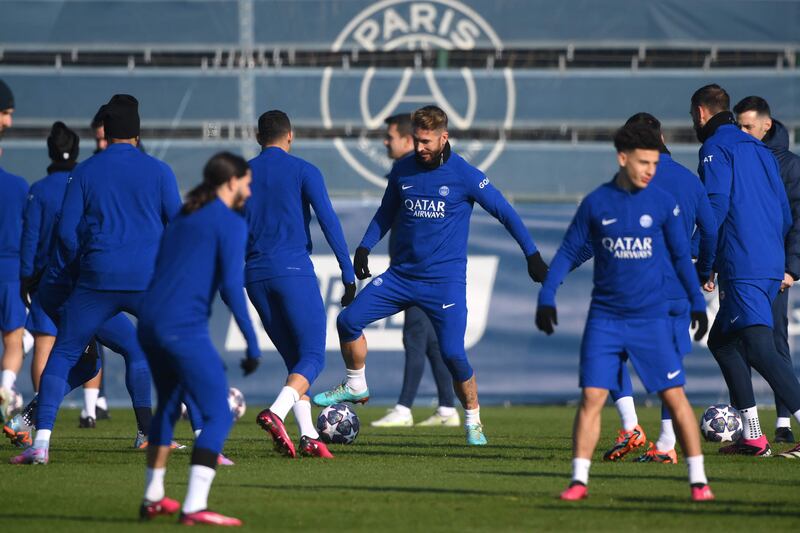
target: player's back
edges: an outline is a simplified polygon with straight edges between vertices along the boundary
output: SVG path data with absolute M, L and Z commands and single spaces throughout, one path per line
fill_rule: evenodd
M 191 214 L 179 214 L 165 229 L 159 250 L 152 279 L 145 295 L 139 320 L 145 327 L 161 331 L 187 329 L 207 328 L 212 303 L 221 283 L 220 266 L 222 261 L 237 259 L 221 257 L 220 250 L 223 246 L 223 240 L 239 238 L 242 242 L 247 228 L 243 217 L 230 209 L 220 199 L 215 199 Z
M 23 210 L 28 190 L 27 182 L 23 178 L 9 173 L 0 168 L 0 220 L 0 281 L 19 281 L 19 264 L 20 238 L 22 231 Z
M 143 153 L 134 146 L 124 143 L 115 143 L 75 168 L 71 177 L 81 184 L 83 195 L 83 228 L 81 236 L 81 270 L 79 283 L 88 287 L 124 290 L 143 290 L 149 282 L 164 226 L 181 206 L 174 175 L 165 163 Z
M 312 175 L 319 175 L 319 171 L 307 162 L 288 153 L 277 147 L 267 147 L 255 158 L 249 162 L 252 171 L 251 196 L 245 208 L 248 231 L 246 277 L 247 282 L 288 275 L 315 275 L 309 255 L 312 249 L 309 225 L 311 218 L 309 202 L 304 193 L 304 187 Z
M 35 182 L 31 187 L 28 202 L 38 202 L 39 228 L 39 233 L 33 265 L 34 272 L 39 272 L 45 268 L 53 250 L 56 226 L 58 221 L 70 171 L 56 171 Z

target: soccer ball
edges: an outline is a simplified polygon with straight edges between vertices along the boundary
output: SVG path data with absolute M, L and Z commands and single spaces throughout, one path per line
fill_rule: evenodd
M 239 389 L 232 387 L 229 390 L 228 403 L 235 422 L 237 421 L 246 413 L 246 404 L 244 395 Z
M 736 442 L 741 438 L 743 430 L 742 418 L 740 414 L 733 406 L 724 404 L 717 404 L 709 407 L 703 415 L 700 424 L 700 429 L 706 441 L 713 442 Z
M 8 403 L 6 415 L 6 419 L 10 419 L 21 411 L 24 405 L 24 400 L 22 394 L 15 389 L 11 389 L 11 395 L 10 400 Z
M 355 412 L 347 404 L 335 404 L 325 408 L 318 417 L 316 426 L 322 440 L 327 443 L 348 444 L 353 443 L 359 432 L 360 426 L 360 422 Z

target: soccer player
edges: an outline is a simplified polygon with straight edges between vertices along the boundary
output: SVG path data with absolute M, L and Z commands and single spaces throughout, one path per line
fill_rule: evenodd
M 672 159 L 669 151 L 664 144 L 660 121 L 648 113 L 638 113 L 627 120 L 626 125 L 639 125 L 652 128 L 661 141 L 660 156 L 656 172 L 649 185 L 663 189 L 676 199 L 679 209 L 680 226 L 687 240 L 690 240 L 696 224 L 700 236 L 701 256 L 707 258 L 716 246 L 716 239 L 714 215 L 704 188 L 697 176 Z M 648 443 L 644 432 L 639 424 L 633 400 L 633 389 L 627 365 L 622 365 L 622 390 L 612 390 L 611 394 L 621 418 L 623 426 L 615 443 L 604 455 L 604 460 L 619 460 L 640 445 L 649 444 L 647 450 L 636 460 L 641 462 L 678 463 L 675 448 L 676 438 L 669 410 L 662 402 L 661 430 L 657 441 Z M 669 265 L 664 271 L 671 329 L 675 346 L 682 357 L 691 352 L 690 323 L 690 303 L 686 290 L 676 276 L 670 260 L 665 257 Z M 701 279 L 708 279 L 712 265 L 698 263 L 696 267 Z
M 358 279 L 371 277 L 368 265 L 368 255 L 373 246 L 392 228 L 396 240 L 389 269 L 374 279 L 338 317 L 337 324 L 347 376 L 340 386 L 314 396 L 314 403 L 324 406 L 342 402 L 365 403 L 370 396 L 364 372 L 368 346 L 362 330 L 369 324 L 414 305 L 420 307 L 432 321 L 443 357 L 453 377 L 455 392 L 465 410 L 466 437 L 468 445 L 485 445 L 487 441 L 481 423 L 476 378 L 465 353 L 464 342 L 467 315 L 466 300 L 466 271 L 469 222 L 474 203 L 478 203 L 501 222 L 518 243 L 527 259 L 529 276 L 541 283 L 547 275 L 547 267 L 519 216 L 484 174 L 450 149 L 446 113 L 436 106 L 426 106 L 415 111 L 412 117 L 414 133 L 415 156 L 397 162 L 388 177 L 388 183 L 381 204 L 355 253 L 354 265 Z
M 609 390 L 620 390 L 622 366 L 629 357 L 648 392 L 657 392 L 671 413 L 688 466 L 692 498 L 696 501 L 713 499 L 704 470 L 697 421 L 684 392 L 685 377 L 681 357 L 675 346 L 664 281 L 675 272 L 691 302 L 691 320 L 697 327 L 696 340 L 704 335 L 708 324 L 704 301 L 691 260 L 689 246 L 674 198 L 663 190 L 649 185 L 655 173 L 662 141 L 652 127 L 633 124 L 619 129 L 614 138 L 620 169 L 611 181 L 597 188 L 583 200 L 552 263 L 548 276 L 539 294 L 536 326 L 549 335 L 557 322 L 555 293 L 580 254 L 587 241 L 591 242 L 595 259 L 594 282 L 592 301 L 581 348 L 580 369 L 581 402 L 576 415 L 573 433 L 573 480 L 560 497 L 566 501 L 587 498 L 589 466 L 599 437 L 601 412 Z
M 177 213 L 181 203 L 174 174 L 166 164 L 136 149 L 140 128 L 137 99 L 129 95 L 115 95 L 106 106 L 104 125 L 110 146 L 73 169 L 65 194 L 57 236 L 57 247 L 64 271 L 77 267 L 77 284 L 59 311 L 60 317 L 55 345 L 42 375 L 36 417 L 36 435 L 32 447 L 11 461 L 15 463 L 47 463 L 50 438 L 60 402 L 80 376 L 82 383 L 97 373 L 97 365 L 82 361 L 83 350 L 106 321 L 123 311 L 138 315 L 143 292 L 151 279 L 160 238 L 167 221 Z
M 141 519 L 150 519 L 163 514 L 174 514 L 181 508 L 180 523 L 187 525 L 204 524 L 228 526 L 240 526 L 242 521 L 208 510 L 207 499 L 216 471 L 217 461 L 233 422 L 228 403 L 228 388 L 224 364 L 211 341 L 208 325 L 215 293 L 219 290 L 247 341 L 247 357 L 241 362 L 246 376 L 257 368 L 260 355 L 254 330 L 247 313 L 242 268 L 247 237 L 246 224 L 240 213 L 250 193 L 251 174 L 245 159 L 224 151 L 212 157 L 204 167 L 202 183 L 190 192 L 180 214 L 165 230 L 150 285 L 143 297 L 139 320 L 139 337 L 148 355 L 158 395 L 158 406 L 151 426 L 144 497 L 140 509 Z M 181 414 L 181 399 L 185 390 L 203 415 L 204 426 L 193 446 L 188 487 L 183 505 L 165 496 L 164 480 L 174 426 Z
M 10 402 L 13 397 L 16 378 L 22 366 L 23 358 L 23 327 L 25 323 L 25 307 L 20 297 L 19 269 L 20 238 L 22 231 L 22 223 L 23 211 L 28 191 L 28 184 L 23 178 L 9 173 L 0 167 L 0 242 L 0 331 L 3 340 L 2 369 L 2 377 L 0 381 L 0 422 L 4 422 Z M 8 86 L 0 79 L 0 138 L 11 125 L 15 104 L 13 94 Z
M 404 311 L 403 344 L 405 351 L 405 367 L 400 396 L 395 407 L 389 410 L 385 416 L 372 422 L 371 426 L 382 427 L 407 427 L 413 425 L 412 406 L 423 375 L 426 357 L 430 362 L 438 395 L 438 407 L 434 414 L 416 425 L 423 426 L 460 426 L 460 418 L 454 406 L 455 400 L 451 375 L 441 355 L 436 333 L 430 320 L 423 310 L 413 305 Z M 387 127 L 384 143 L 389 158 L 396 161 L 413 156 L 414 146 L 410 113 L 403 113 L 388 117 L 385 121 Z M 390 254 L 395 240 L 391 231 L 389 244 Z
M 772 304 L 773 334 L 778 354 L 791 365 L 791 352 L 788 340 L 788 307 L 789 289 L 800 277 L 800 156 L 789 151 L 789 138 L 787 130 L 781 122 L 772 118 L 769 104 L 762 97 L 750 96 L 741 100 L 733 109 L 741 129 L 764 143 L 772 152 L 779 164 L 781 177 L 788 199 L 792 216 L 792 225 L 785 239 L 785 272 L 780 289 Z M 779 397 L 775 395 L 777 415 L 774 441 L 793 443 L 795 439 L 791 429 L 791 413 Z
M 327 316 L 310 255 L 312 247 L 309 225 L 313 208 L 323 233 L 339 263 L 344 289 L 341 305 L 348 306 L 356 295 L 355 275 L 341 226 L 331 204 L 322 175 L 317 168 L 305 161 L 289 154 L 294 139 L 289 118 L 283 111 L 271 110 L 259 116 L 257 139 L 262 148 L 261 154 L 250 161 L 253 175 L 252 196 L 245 209 L 249 233 L 245 271 L 247 295 L 257 311 L 267 333 L 283 358 L 288 374 L 285 385 L 269 408 L 261 411 L 257 417 L 258 424 L 270 434 L 278 451 L 293 458 L 297 453 L 284 425 L 285 416 L 292 410 L 301 435 L 300 451 L 305 455 L 329 458 L 333 456 L 319 437 L 312 418 L 309 398 L 306 393 L 324 367 Z
M 714 211 L 719 240 L 713 264 L 718 273 L 720 307 L 709 336 L 708 344 L 721 369 L 730 392 L 732 404 L 741 412 L 745 424 L 741 441 L 719 449 L 721 453 L 760 456 L 772 455 L 766 436 L 762 434 L 751 379 L 750 367 L 759 372 L 795 417 L 800 421 L 800 385 L 790 364 L 777 353 L 772 328 L 772 302 L 778 293 L 785 274 L 785 237 L 792 224 L 791 213 L 776 159 L 764 144 L 738 128 L 729 107 L 729 95 L 720 85 L 712 84 L 698 89 L 691 98 L 691 114 L 698 139 L 703 143 L 699 153 L 699 171 Z M 711 291 L 716 285 L 711 278 L 705 289 Z

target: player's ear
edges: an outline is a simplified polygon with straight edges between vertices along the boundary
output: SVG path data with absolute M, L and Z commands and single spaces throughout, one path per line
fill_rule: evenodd
M 448 130 L 444 130 L 442 134 L 442 142 L 447 142 L 449 138 L 449 134 Z
M 765 127 L 768 132 L 771 128 L 772 128 L 773 124 L 771 117 L 767 117 L 765 121 Z
M 618 163 L 620 167 L 625 167 L 628 159 L 628 155 L 626 152 L 620 151 L 617 155 L 618 159 Z

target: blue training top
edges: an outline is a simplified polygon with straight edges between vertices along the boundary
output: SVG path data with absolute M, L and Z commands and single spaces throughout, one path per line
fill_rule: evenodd
M 714 214 L 719 237 L 714 266 L 722 280 L 749 279 L 783 279 L 785 268 L 784 239 L 792 224 L 792 218 L 777 161 L 766 145 L 732 124 L 722 124 L 703 144 L 699 153 L 699 174 L 704 183 Z
M 281 148 L 272 146 L 264 149 L 261 154 L 249 162 L 252 172 L 251 196 L 246 205 L 245 212 L 249 231 L 246 261 L 246 283 L 284 276 L 315 276 L 313 265 L 310 258 L 312 247 L 309 224 L 311 219 L 310 207 L 313 207 L 323 233 L 338 261 L 344 283 L 353 283 L 356 278 L 340 223 L 332 206 L 320 171 L 313 165 L 288 153 Z
M 143 299 L 141 313 L 138 318 L 142 327 L 155 332 L 194 332 L 207 329 L 215 294 L 218 290 L 232 313 L 247 342 L 248 357 L 260 357 L 256 336 L 249 315 L 244 293 L 243 268 L 247 228 L 243 217 L 229 208 L 220 199 L 215 199 L 189 215 L 179 214 L 165 229 L 156 262 L 153 278 Z
M 0 168 L 0 207 L 0 282 L 18 282 L 20 278 L 20 242 L 22 231 L 23 212 L 28 192 L 28 184 L 23 178 L 9 173 Z
M 665 281 L 670 270 L 674 270 L 689 297 L 692 311 L 705 311 L 705 304 L 691 260 L 688 240 L 680 218 L 680 209 L 671 195 L 657 187 L 650 186 L 635 192 L 625 191 L 616 184 L 615 179 L 597 188 L 582 201 L 551 264 L 548 275 L 539 294 L 539 305 L 555 306 L 555 295 L 557 289 L 580 254 L 587 241 L 591 242 L 595 259 L 594 280 L 590 317 L 601 316 L 613 318 L 664 318 L 667 314 L 667 301 Z
M 29 277 L 42 272 L 47 266 L 53 250 L 55 231 L 60 214 L 70 171 L 56 171 L 36 182 L 31 186 L 24 214 L 24 222 L 21 245 L 20 262 L 20 277 Z
M 75 258 L 80 257 L 79 286 L 100 290 L 145 290 L 151 278 L 159 244 L 165 225 L 180 210 L 181 202 L 175 176 L 167 164 L 143 153 L 134 146 L 124 143 L 116 143 L 73 168 L 64 200 L 59 227 L 59 251 L 65 264 L 71 264 Z
M 526 256 L 533 254 L 537 249 L 521 218 L 498 190 L 480 170 L 470 165 L 453 151 L 450 157 L 436 169 L 430 170 L 419 165 L 415 157 L 408 157 L 397 161 L 388 176 L 388 183 L 380 206 L 368 227 L 360 245 L 370 250 L 391 229 L 393 233 L 391 264 L 393 271 L 408 277 L 428 281 L 466 281 L 467 247 L 470 218 L 476 201 L 488 212 L 500 221 L 517 242 Z

